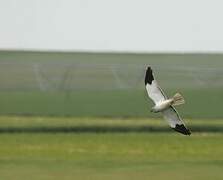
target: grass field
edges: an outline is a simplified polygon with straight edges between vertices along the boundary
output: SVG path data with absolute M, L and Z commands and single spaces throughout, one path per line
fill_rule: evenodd
M 155 132 L 173 132 L 169 127 L 166 122 L 162 119 L 130 118 L 91 118 L 63 117 L 37 117 L 7 116 L 0 116 L 0 133 L 44 133 L 85 133 L 90 132 L 94 133 L 125 132 L 146 132 L 150 133 Z M 209 132 L 215 133 L 219 133 L 223 132 L 223 123 L 222 119 L 184 119 L 185 122 L 191 130 L 192 132 L 199 133 L 205 133 Z
M 153 105 L 151 100 L 149 100 L 144 90 L 114 90 L 110 91 L 75 91 L 68 94 L 61 92 L 0 92 L 0 115 L 34 115 L 66 116 L 89 117 L 137 117 L 158 117 L 157 114 L 151 113 L 150 110 Z M 200 92 L 199 90 L 186 90 L 184 89 L 180 91 L 186 99 L 186 104 L 182 106 L 177 107 L 181 115 L 188 118 L 222 118 L 223 114 L 221 104 L 223 97 L 222 89 L 204 89 Z M 167 90 L 168 95 L 172 95 L 177 91 Z
M 149 65 L 153 67 L 155 75 L 164 91 L 170 96 L 178 91 L 182 93 L 186 100 L 186 104 L 182 108 L 181 114 L 185 117 L 190 118 L 223 118 L 221 107 L 223 96 L 223 82 L 222 78 L 223 74 L 223 54 L 124 54 L 94 53 L 74 53 L 26 52 L 0 51 L 0 115 L 26 115 L 59 116 L 112 117 L 158 117 L 147 110 L 151 107 L 151 101 L 147 101 L 144 84 L 144 78 L 145 68 Z
M 31 52 L 5 51 L 0 51 L 0 180 L 22 180 L 26 179 L 39 180 L 128 180 L 161 180 L 165 179 L 178 180 L 223 180 L 223 115 L 222 111 L 223 89 L 223 54 L 138 54 L 82 53 Z M 161 86 L 168 96 L 172 96 L 175 92 L 182 92 L 187 104 L 176 108 L 192 132 L 192 136 L 184 136 L 171 130 L 163 119 L 159 119 L 161 115 L 148 112 L 152 105 L 146 94 L 143 80 L 145 69 L 148 65 L 152 67 Z
M 168 179 L 175 180 L 180 179 L 189 180 L 196 179 L 207 180 L 211 179 L 216 180 L 221 180 L 223 177 L 223 162 L 222 153 L 223 149 L 222 142 L 223 134 L 195 134 L 190 137 L 184 137 L 176 134 L 162 133 L 126 133 L 87 134 L 66 134 L 62 133 L 56 134 L 34 134 L 0 134 L 0 178 L 6 180 L 21 180 L 25 179 L 42 180 L 46 180 L 89 179 L 110 179 L 118 179 L 122 180 L 137 179 Z
M 164 121 L 160 119 L 117 119 L 103 118 L 99 119 L 95 118 L 69 118 L 25 117 L 0 117 L 1 130 L 0 133 L 0 179 L 9 180 L 21 180 L 25 179 L 42 180 L 69 180 L 73 179 L 90 180 L 98 180 L 103 179 L 114 180 L 118 179 L 125 180 L 151 179 L 156 180 L 166 179 L 177 180 L 181 179 L 186 180 L 207 180 L 211 179 L 216 180 L 221 180 L 223 177 L 223 156 L 222 158 L 223 146 L 222 142 L 223 134 L 223 120 L 187 120 L 187 124 L 192 130 L 192 136 L 184 136 L 175 132 L 168 128 Z M 205 130 L 198 132 L 195 127 L 218 127 L 222 129 L 217 132 Z M 140 130 L 141 127 L 148 127 L 167 128 L 168 132 L 156 131 L 149 129 Z M 130 129 L 130 131 L 111 131 L 111 127 L 119 128 L 122 127 Z M 105 131 L 83 131 L 89 127 L 105 129 Z M 75 127 L 82 127 L 82 131 L 75 131 Z M 68 128 L 64 131 L 57 128 Z M 38 128 L 44 131 L 38 131 Z

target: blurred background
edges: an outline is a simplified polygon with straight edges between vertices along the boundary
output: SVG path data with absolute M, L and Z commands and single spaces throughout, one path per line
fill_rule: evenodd
M 137 53 L 91 53 L 75 52 L 71 53 L 45 52 L 0 51 L 0 96 L 2 100 L 0 102 L 0 115 L 27 115 L 48 116 L 109 117 L 160 117 L 159 115 L 149 112 L 152 104 L 145 91 L 144 80 L 145 70 L 147 66 L 151 66 L 158 81 L 166 94 L 170 96 L 179 91 L 185 96 L 186 104 L 180 108 L 182 109 L 182 115 L 186 118 L 222 118 L 223 116 L 221 108 L 223 84 L 223 63 L 221 54 L 185 54 L 149 53 L 145 54 Z
M 101 0 L 43 0 L 0 0 L 0 7 L 0 179 L 9 180 L 22 180 L 30 177 L 34 180 L 68 180 L 72 179 L 91 180 L 97 179 L 118 180 L 154 179 L 215 180 L 223 180 L 223 160 L 222 156 L 223 120 L 222 106 L 223 94 L 223 45 L 222 2 L 218 0 L 195 1 L 163 0 L 115 0 L 111 1 Z M 152 102 L 147 96 L 144 85 L 145 70 L 148 66 L 152 67 L 155 77 L 166 95 L 170 97 L 179 91 L 185 97 L 186 104 L 176 108 L 192 134 L 189 138 L 173 131 L 163 119 L 161 115 L 151 113 Z

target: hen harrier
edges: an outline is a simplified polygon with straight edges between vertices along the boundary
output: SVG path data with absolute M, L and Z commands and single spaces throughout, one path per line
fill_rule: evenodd
M 163 114 L 164 118 L 168 123 L 172 129 L 185 135 L 190 135 L 191 133 L 189 129 L 187 129 L 184 123 L 180 117 L 174 106 L 183 104 L 185 103 L 184 99 L 180 93 L 176 93 L 172 98 L 167 98 L 167 97 L 163 92 L 159 86 L 154 78 L 151 67 L 148 67 L 146 72 L 145 79 L 145 84 L 148 95 L 153 101 L 155 105 L 156 106 L 152 107 L 151 112 L 158 113 L 156 112 L 160 112 Z

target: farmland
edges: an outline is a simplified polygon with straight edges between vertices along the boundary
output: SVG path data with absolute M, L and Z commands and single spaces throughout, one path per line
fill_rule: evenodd
M 178 108 L 183 117 L 192 118 L 223 118 L 221 107 L 223 96 L 223 82 L 222 78 L 223 74 L 223 63 L 221 54 L 122 54 L 90 53 L 76 53 L 18 52 L 13 52 L 1 51 L 0 56 L 0 115 L 24 115 L 47 116 L 65 116 L 88 117 L 148 117 L 157 118 L 157 116 L 148 111 L 152 104 L 148 99 L 145 92 L 144 83 L 144 71 L 148 65 L 152 66 L 156 77 L 160 85 L 168 96 L 173 96 L 177 92 L 181 92 L 186 100 L 186 104 Z
M 132 180 L 145 179 L 160 180 L 166 179 L 177 180 L 181 179 L 186 180 L 223 180 L 223 142 L 223 115 L 222 111 L 223 89 L 223 63 L 221 54 L 145 54 L 79 53 L 0 51 L 0 179 L 9 180 L 22 180 L 26 179 L 39 180 L 69 180 L 73 179 L 90 180 Z M 162 118 L 160 114 L 154 114 L 149 111 L 152 105 L 146 94 L 144 84 L 144 72 L 148 64 L 152 67 L 160 85 L 169 97 L 178 92 L 182 93 L 186 101 L 185 105 L 176 107 L 188 127 L 192 132 L 192 136 L 184 136 L 172 130 Z
M 192 130 L 192 136 L 184 136 L 174 132 L 167 126 L 163 120 L 156 119 L 101 119 L 89 118 L 79 119 L 67 118 L 63 119 L 59 118 L 35 117 L 1 117 L 0 146 L 0 178 L 20 180 L 29 177 L 35 180 L 67 179 L 105 179 L 151 179 L 159 180 L 170 176 L 174 180 L 179 178 L 188 180 L 197 179 L 214 179 L 219 180 L 223 178 L 222 167 L 223 169 L 223 160 L 222 158 L 223 146 L 222 142 L 223 134 L 207 130 L 196 132 L 196 127 L 213 127 L 217 126 L 222 128 L 223 124 L 221 120 L 205 120 L 206 124 L 201 120 L 193 121 L 188 119 L 187 124 Z M 81 127 L 86 130 L 87 127 L 94 127 L 99 129 L 99 131 L 75 131 L 75 127 Z M 154 131 L 149 128 L 143 130 L 142 127 L 153 127 L 166 128 L 166 131 Z M 125 128 L 130 131 L 112 131 L 111 127 L 116 128 Z M 38 131 L 38 128 L 44 131 Z

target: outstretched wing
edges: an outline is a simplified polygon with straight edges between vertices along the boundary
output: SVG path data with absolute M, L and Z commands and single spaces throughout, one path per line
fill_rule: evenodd
M 146 71 L 145 80 L 145 84 L 148 95 L 153 101 L 156 104 L 165 100 L 166 99 L 167 99 L 165 95 L 162 91 L 160 87 L 158 85 L 155 79 L 154 78 L 151 67 L 148 67 Z
M 162 112 L 163 115 L 165 120 L 167 121 L 171 128 L 172 128 L 176 131 L 181 133 L 185 135 L 189 135 L 191 134 L 190 130 L 186 128 L 183 122 L 175 108 L 173 106 L 169 106 L 171 107 L 163 111 Z

